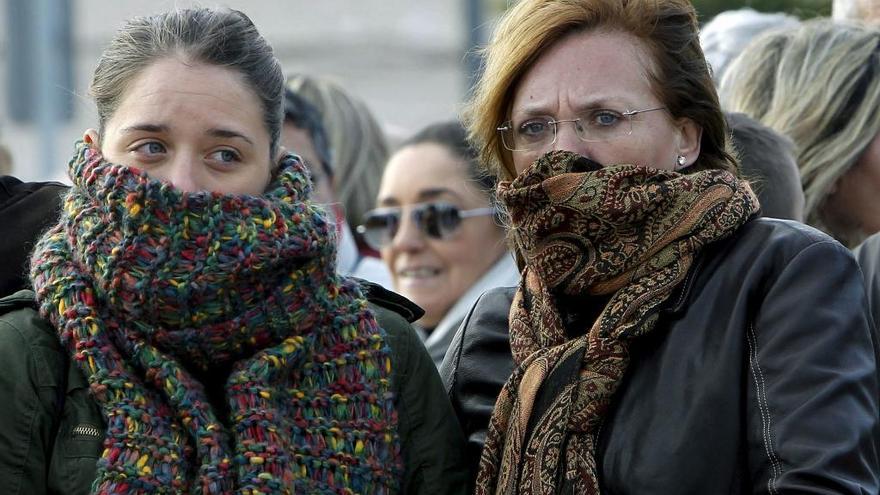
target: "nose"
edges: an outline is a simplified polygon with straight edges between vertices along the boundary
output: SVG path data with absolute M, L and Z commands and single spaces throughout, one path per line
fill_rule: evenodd
M 170 182 L 177 188 L 185 192 L 195 192 L 207 189 L 200 178 L 200 168 L 195 159 L 190 157 L 180 154 L 171 161 L 165 171 L 166 175 L 164 179 Z
M 401 251 L 416 251 L 425 247 L 425 236 L 413 219 L 411 212 L 407 210 L 403 210 L 398 228 L 392 240 L 391 245 L 394 249 Z
M 577 134 L 575 127 L 578 123 L 566 121 L 557 123 L 556 133 L 556 140 L 553 149 L 573 152 L 586 156 L 587 154 L 588 143 L 580 139 Z

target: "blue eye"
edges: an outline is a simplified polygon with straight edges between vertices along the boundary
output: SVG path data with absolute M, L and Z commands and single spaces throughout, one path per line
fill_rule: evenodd
M 160 143 L 153 141 L 145 143 L 135 148 L 135 151 L 149 155 L 153 155 L 163 153 L 166 151 L 164 146 Z
M 549 123 L 548 119 L 542 119 L 534 119 L 523 122 L 517 128 L 518 134 L 529 137 L 533 137 L 540 136 L 548 132 L 549 127 Z
M 228 149 L 223 149 L 215 151 L 211 155 L 211 157 L 216 160 L 225 163 L 230 163 L 240 161 L 240 156 L 235 151 Z
M 595 112 L 590 120 L 590 123 L 597 126 L 604 127 L 612 126 L 618 123 L 622 116 L 616 112 L 608 110 L 601 110 L 596 112 Z

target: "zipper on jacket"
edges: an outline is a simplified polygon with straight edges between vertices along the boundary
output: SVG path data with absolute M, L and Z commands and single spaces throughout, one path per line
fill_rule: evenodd
M 88 424 L 80 424 L 73 428 L 71 432 L 71 436 L 76 437 L 80 437 L 82 436 L 94 438 L 100 438 L 102 432 L 96 427 L 92 425 Z

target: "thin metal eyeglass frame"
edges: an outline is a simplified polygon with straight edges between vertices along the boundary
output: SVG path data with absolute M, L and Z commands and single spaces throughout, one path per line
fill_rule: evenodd
M 518 149 L 514 149 L 509 146 L 504 138 L 504 131 L 513 131 L 512 121 L 507 121 L 495 129 L 501 136 L 502 145 L 509 151 L 518 152 L 526 152 L 535 151 L 535 149 L 524 148 Z M 577 118 L 573 119 L 567 119 L 555 120 L 551 119 L 547 123 L 552 126 L 553 138 L 550 142 L 541 144 L 540 147 L 554 145 L 558 137 L 558 133 L 557 124 L 569 122 L 573 123 L 580 122 L 583 118 Z M 646 109 L 621 112 L 621 116 L 626 117 L 629 124 L 629 131 L 625 135 L 631 135 L 633 130 L 632 120 L 631 117 L 638 114 L 643 113 L 660 110 L 666 110 L 665 106 Z M 590 140 L 582 138 L 579 132 L 575 131 L 577 136 L 582 142 L 604 142 L 601 140 Z

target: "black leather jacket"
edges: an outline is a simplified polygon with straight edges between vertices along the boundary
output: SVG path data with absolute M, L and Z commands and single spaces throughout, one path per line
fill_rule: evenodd
M 798 223 L 758 218 L 745 224 L 734 236 L 708 247 L 694 264 L 688 276 L 666 304 L 655 331 L 631 346 L 631 364 L 599 433 L 598 464 L 603 494 L 736 494 L 753 493 L 866 494 L 879 492 L 878 441 L 878 348 L 858 267 L 849 251 L 825 235 Z M 475 468 L 493 405 L 512 368 L 507 329 L 508 312 L 515 288 L 504 288 L 484 293 L 460 328 L 440 371 L 468 440 L 471 463 Z

